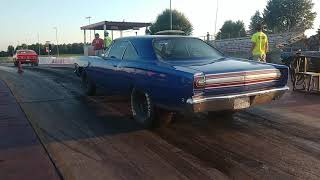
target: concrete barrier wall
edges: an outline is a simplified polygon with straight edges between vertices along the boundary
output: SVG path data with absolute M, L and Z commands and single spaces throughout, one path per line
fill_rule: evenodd
M 55 57 L 39 57 L 39 64 L 74 64 L 76 62 L 76 58 L 63 58 L 57 57 L 59 58 Z

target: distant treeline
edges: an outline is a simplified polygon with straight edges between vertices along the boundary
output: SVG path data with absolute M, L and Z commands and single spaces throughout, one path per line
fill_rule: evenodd
M 39 54 L 40 55 L 47 55 L 46 48 L 49 45 L 41 44 L 39 46 L 38 42 L 37 44 L 30 44 L 32 45 L 23 44 L 16 47 L 11 46 L 13 45 L 8 46 L 7 51 L 0 51 L 0 57 L 4 57 L 13 56 L 13 55 L 16 50 L 23 49 L 29 49 L 33 50 Z M 83 54 L 83 48 L 84 44 L 82 43 L 73 43 L 71 44 L 60 44 L 59 47 L 59 53 L 62 54 Z M 51 50 L 50 55 L 56 55 L 57 53 L 57 46 L 52 44 L 51 46 Z M 39 53 L 39 49 L 40 47 L 40 51 Z

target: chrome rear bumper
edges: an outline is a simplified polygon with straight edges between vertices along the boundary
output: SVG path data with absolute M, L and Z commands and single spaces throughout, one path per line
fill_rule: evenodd
M 253 92 L 239 94 L 220 96 L 205 97 L 201 96 L 193 97 L 187 100 L 187 103 L 192 106 L 192 111 L 195 112 L 221 111 L 224 110 L 236 110 L 241 108 L 242 107 L 235 108 L 236 104 L 235 102 L 240 99 L 248 99 L 248 104 L 243 107 L 246 108 L 259 104 L 263 104 L 271 102 L 272 100 L 276 100 L 282 97 L 285 92 L 289 90 L 289 87 L 285 86 L 286 87 L 265 90 Z

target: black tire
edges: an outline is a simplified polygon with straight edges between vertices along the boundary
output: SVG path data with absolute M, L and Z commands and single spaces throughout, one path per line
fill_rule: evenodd
M 212 112 L 208 112 L 208 119 L 211 120 L 216 120 L 229 122 L 233 120 L 233 117 L 236 112 L 234 111 L 229 110 L 231 111 L 226 111 Z
M 18 63 L 16 62 L 14 62 L 14 66 L 17 67 L 18 65 Z
M 96 87 L 95 85 L 85 73 L 83 73 L 82 76 L 82 87 L 85 94 L 89 96 L 94 96 L 96 93 Z
M 172 112 L 168 111 L 158 108 L 155 107 L 148 93 L 138 91 L 134 89 L 133 88 L 131 95 L 131 107 L 132 115 L 134 120 L 145 128 L 161 127 L 170 124 L 173 114 Z
M 33 63 L 33 66 L 38 66 L 38 63 Z
M 81 77 L 83 69 L 82 67 L 76 66 L 75 65 L 74 72 L 78 77 Z

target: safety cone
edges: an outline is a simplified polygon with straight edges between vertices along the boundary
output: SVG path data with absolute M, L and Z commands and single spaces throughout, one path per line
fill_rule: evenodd
M 22 73 L 23 71 L 21 61 L 18 61 L 18 73 Z

